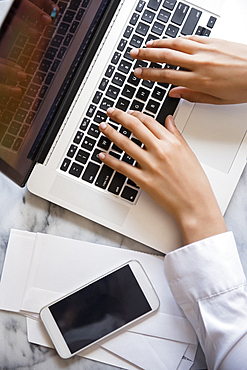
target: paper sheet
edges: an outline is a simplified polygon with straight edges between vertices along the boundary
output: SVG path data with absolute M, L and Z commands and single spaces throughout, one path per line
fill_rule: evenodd
M 175 301 L 171 293 L 165 276 L 163 260 L 161 257 L 148 255 L 143 253 L 116 248 L 42 234 L 34 234 L 16 230 L 12 231 L 5 262 L 2 279 L 0 286 L 0 308 L 22 313 L 35 318 L 43 306 L 96 278 L 118 266 L 132 259 L 136 259 L 142 264 L 150 279 L 160 299 L 161 304 L 158 313 L 148 318 L 140 324 L 135 325 L 131 330 L 105 342 L 100 349 L 92 351 L 87 356 L 95 360 L 110 363 L 116 366 L 122 366 L 127 363 L 127 368 L 131 368 L 129 362 L 133 363 L 133 368 L 143 368 L 144 353 L 148 354 L 145 360 L 145 369 L 153 369 L 154 363 L 156 369 L 164 369 L 173 370 L 178 367 L 188 348 L 188 344 L 192 343 L 195 355 L 197 341 L 194 331 Z M 28 337 L 32 342 L 49 346 L 49 341 L 43 339 L 40 343 L 40 328 L 38 324 L 34 324 L 34 320 L 28 320 Z M 134 352 L 131 343 L 136 344 Z M 166 357 L 170 357 L 170 365 Z M 128 342 L 123 338 L 128 337 Z

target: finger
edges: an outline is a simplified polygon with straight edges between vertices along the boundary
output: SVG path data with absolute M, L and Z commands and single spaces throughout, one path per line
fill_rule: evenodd
M 99 159 L 105 164 L 110 167 L 114 170 L 120 173 L 129 178 L 136 183 L 139 183 L 139 179 L 140 175 L 139 176 L 140 169 L 134 166 L 132 166 L 126 163 L 115 158 L 109 154 L 103 152 L 99 154 Z
M 193 72 L 189 71 L 176 70 L 165 68 L 161 69 L 155 68 L 143 68 L 138 67 L 134 71 L 135 76 L 140 79 L 148 80 L 153 81 L 163 82 L 171 84 L 178 86 L 185 86 L 191 88 L 193 88 L 193 76 L 194 76 Z
M 203 39 L 208 39 L 208 37 L 194 36 L 196 37 L 188 36 L 180 36 L 182 37 L 174 38 L 161 39 L 153 40 L 149 41 L 146 45 L 147 48 L 166 48 L 179 51 L 184 53 L 191 54 L 195 53 L 198 49 L 198 47 L 201 47 L 200 43 L 201 44 L 205 43 Z M 200 39 L 202 38 L 203 40 Z
M 12 96 L 18 98 L 21 96 L 22 92 L 21 88 L 18 87 L 8 86 L 0 84 L 0 96 Z
M 153 135 L 159 139 L 162 139 L 164 136 L 164 127 L 158 122 L 153 118 L 141 112 L 137 111 L 133 111 L 132 113 L 131 111 L 131 115 L 139 119 L 148 129 Z
M 183 137 L 180 132 L 177 128 L 175 124 L 174 118 L 170 115 L 166 117 L 165 124 L 166 129 L 180 140 L 182 140 L 184 141 Z
M 177 66 L 184 67 L 182 68 L 190 69 L 193 64 L 193 58 L 191 58 L 191 55 L 186 54 L 179 51 L 173 50 L 166 48 L 147 48 L 145 49 L 132 49 L 130 53 L 132 57 L 136 59 L 147 60 L 152 62 L 165 63 L 171 64 Z
M 0 76 L 3 76 L 7 78 L 19 81 L 24 81 L 26 78 L 27 77 L 25 72 L 24 72 L 17 67 L 13 67 L 6 64 L 4 64 L 0 63 Z
M 177 98 L 182 98 L 188 101 L 195 103 L 215 104 L 218 105 L 222 104 L 226 104 L 228 103 L 223 101 L 223 100 L 208 94 L 202 93 L 197 91 L 182 87 L 177 87 L 170 90 L 169 95 L 170 97 Z
M 153 145 L 153 141 L 155 137 L 143 123 L 137 118 L 134 115 L 126 113 L 118 109 L 114 108 L 111 108 L 107 110 L 107 112 L 108 116 L 122 125 L 133 133 L 147 148 L 152 146 Z
M 106 137 L 112 141 L 112 142 L 138 162 L 143 160 L 142 159 L 142 154 L 143 150 L 136 144 L 128 138 L 123 135 L 117 131 L 108 124 L 104 122 L 99 125 L 99 128 L 102 133 L 103 132 Z

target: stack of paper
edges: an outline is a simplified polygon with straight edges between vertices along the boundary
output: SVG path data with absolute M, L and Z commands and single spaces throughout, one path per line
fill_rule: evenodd
M 39 318 L 39 312 L 42 307 L 130 260 L 135 259 L 141 263 L 150 279 L 160 299 L 160 307 L 157 313 L 103 344 L 86 353 L 85 357 L 127 369 L 164 370 L 187 370 L 192 366 L 197 348 L 197 339 L 193 329 L 175 301 L 171 293 L 165 276 L 163 258 L 138 252 L 132 251 L 42 234 L 12 230 L 7 250 L 0 288 L 0 309 L 21 313 L 27 317 L 28 341 L 52 348 L 52 344 Z

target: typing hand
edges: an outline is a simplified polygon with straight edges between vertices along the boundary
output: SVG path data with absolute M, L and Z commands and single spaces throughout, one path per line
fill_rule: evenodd
M 2 78 L 0 78 L 0 96 L 10 96 L 18 97 L 20 96 L 22 92 L 21 88 L 15 86 L 8 85 L 3 81 L 8 79 L 16 81 L 24 81 L 26 78 L 26 73 L 22 71 L 21 67 L 10 61 L 0 58 L 0 76 L 2 76 Z
M 171 116 L 166 119 L 166 127 L 162 126 L 152 118 L 139 112 L 125 113 L 117 109 L 110 108 L 107 112 L 110 117 L 128 129 L 144 144 L 144 148 L 140 147 L 106 123 L 100 123 L 100 130 L 113 142 L 138 162 L 138 167 L 132 166 L 105 153 L 101 153 L 99 157 L 105 164 L 128 177 L 142 188 L 158 204 L 173 215 L 180 227 L 185 243 L 198 240 L 227 230 L 217 203 L 207 178 L 196 157 L 177 129 Z
M 132 58 L 142 59 L 154 62 L 166 63 L 181 67 L 186 70 L 163 69 L 139 68 L 135 70 L 135 75 L 140 78 L 154 81 L 167 82 L 179 87 L 173 88 L 170 93 L 170 97 L 181 97 L 192 102 L 208 103 L 215 104 L 231 104 L 247 102 L 247 81 L 245 77 L 247 74 L 247 45 L 239 44 L 221 40 L 198 36 L 189 36 L 172 39 L 156 40 L 147 44 L 147 48 L 139 49 L 132 49 L 131 54 Z

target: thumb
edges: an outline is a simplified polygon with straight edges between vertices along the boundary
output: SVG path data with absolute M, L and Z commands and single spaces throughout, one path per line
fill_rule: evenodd
M 174 118 L 170 115 L 166 117 L 165 124 L 165 128 L 174 135 L 178 137 L 181 137 L 181 135 L 175 124 Z
M 222 100 L 211 95 L 192 90 L 184 87 L 176 87 L 172 89 L 171 88 L 169 95 L 170 97 L 177 98 L 182 98 L 190 102 L 196 103 L 217 104 L 222 104 Z

